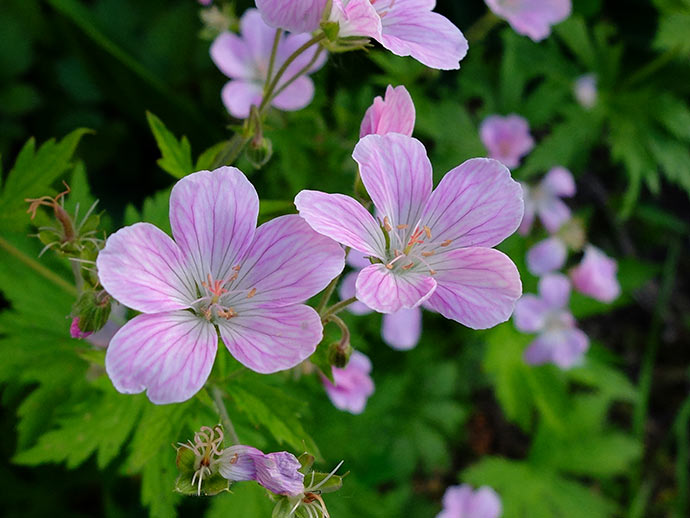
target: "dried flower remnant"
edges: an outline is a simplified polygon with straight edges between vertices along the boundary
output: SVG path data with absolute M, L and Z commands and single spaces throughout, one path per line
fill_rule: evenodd
M 492 159 L 471 159 L 449 172 L 432 193 L 432 169 L 423 146 L 418 140 L 399 134 L 367 135 L 358 144 L 353 155 L 360 167 L 361 178 L 376 207 L 378 221 L 360 204 L 348 196 L 303 190 L 294 200 L 299 213 L 315 230 L 370 257 L 372 264 L 362 269 L 356 280 L 356 298 L 379 313 L 390 313 L 417 307 L 426 302 L 425 306 L 474 329 L 488 328 L 508 319 L 522 290 L 517 268 L 507 256 L 492 248 L 516 230 L 523 213 L 522 189 L 502 164 Z
M 532 365 L 547 363 L 554 363 L 564 370 L 580 364 L 589 346 L 589 340 L 586 334 L 576 327 L 575 319 L 567 308 L 570 295 L 570 284 L 568 278 L 561 274 L 551 274 L 541 278 L 539 285 L 539 296 L 526 294 L 516 304 L 514 316 L 515 328 L 526 333 L 539 333 L 538 337 L 533 341 L 524 353 L 525 361 Z
M 201 496 L 202 486 L 203 482 L 218 471 L 224 451 L 222 447 L 224 439 L 223 429 L 218 425 L 212 428 L 207 426 L 202 427 L 199 432 L 195 432 L 194 439 L 184 443 L 178 443 L 180 450 L 186 450 L 191 451 L 194 455 L 193 470 L 194 472 L 191 480 L 191 484 L 197 487 L 197 496 Z M 178 449 L 178 466 L 180 463 L 180 452 Z
M 225 31 L 217 37 L 210 49 L 211 58 L 219 69 L 231 80 L 223 87 L 221 95 L 224 104 L 229 113 L 236 118 L 248 118 L 252 104 L 258 107 L 262 103 L 265 86 L 271 66 L 271 56 L 276 32 L 264 22 L 259 12 L 255 9 L 250 9 L 245 12 L 240 21 L 241 36 Z M 312 80 L 306 75 L 302 75 L 289 84 L 287 83 L 309 64 L 313 57 L 317 60 L 308 68 L 308 73 L 317 71 L 326 62 L 326 54 L 317 47 L 313 47 L 298 56 L 287 68 L 276 88 L 277 94 L 270 103 L 277 108 L 286 111 L 292 111 L 304 108 L 311 102 L 314 94 L 314 86 Z M 273 65 L 274 73 L 286 62 L 289 56 L 309 40 L 309 35 L 305 34 L 280 35 Z
M 491 115 L 484 119 L 480 126 L 480 139 L 489 152 L 489 157 L 498 160 L 511 169 L 518 167 L 522 158 L 534 148 L 534 140 L 530 133 L 528 120 L 518 115 L 512 114 L 507 116 Z
M 224 167 L 213 171 L 201 171 L 185 177 L 174 186 L 170 199 L 170 218 L 174 240 L 150 223 L 140 223 L 122 229 L 110 236 L 97 261 L 100 280 L 105 289 L 121 303 L 142 313 L 123 326 L 112 339 L 106 355 L 106 370 L 117 390 L 126 393 L 146 392 L 150 400 L 159 404 L 185 401 L 194 395 L 204 384 L 210 373 L 217 349 L 218 333 L 231 354 L 246 367 L 261 373 L 269 373 L 294 367 L 313 353 L 322 336 L 322 324 L 317 311 L 301 303 L 323 289 L 344 268 L 344 252 L 336 243 L 313 232 L 299 216 L 291 215 L 276 218 L 256 228 L 259 204 L 255 189 L 237 168 Z

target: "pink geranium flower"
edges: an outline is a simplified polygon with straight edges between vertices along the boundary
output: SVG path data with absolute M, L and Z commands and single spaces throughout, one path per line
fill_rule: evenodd
M 383 135 L 389 133 L 400 133 L 409 136 L 413 134 L 416 116 L 415 108 L 411 96 L 404 86 L 393 87 L 389 85 L 386 90 L 385 99 L 377 96 L 372 104 L 367 110 L 361 124 L 360 131 L 360 138 L 370 134 L 376 134 Z
M 514 322 L 517 329 L 527 333 L 540 333 L 526 350 L 524 356 L 526 362 L 535 365 L 551 362 L 564 369 L 569 368 L 581 363 L 584 354 L 589 346 L 589 340 L 586 334 L 576 327 L 574 318 L 567 307 L 570 296 L 570 284 L 567 277 L 561 274 L 551 274 L 543 277 L 539 282 L 539 296 L 528 294 L 523 296 L 515 305 Z
M 352 197 L 315 191 L 302 191 L 296 196 L 295 203 L 301 215 L 315 230 L 371 257 L 374 263 L 362 269 L 356 281 L 356 297 L 377 312 L 390 313 L 417 307 L 426 301 L 426 306 L 469 327 L 477 329 L 491 327 L 509 318 L 515 301 L 521 295 L 521 284 L 517 268 L 507 256 L 492 248 L 516 230 L 523 213 L 522 189 L 502 164 L 492 159 L 472 159 L 449 172 L 432 193 L 432 168 L 423 145 L 418 140 L 399 134 L 367 135 L 356 146 L 353 156 L 359 165 L 362 180 L 376 208 L 378 221 Z
M 396 350 L 408 350 L 413 348 L 418 344 L 422 330 L 422 311 L 420 307 L 408 309 L 403 309 L 394 313 L 383 315 L 381 332 L 383 341 Z M 339 294 L 342 300 L 348 299 L 355 296 L 356 290 L 356 281 L 360 270 L 372 263 L 361 253 L 352 249 L 347 257 L 347 263 L 358 270 L 349 273 L 344 277 L 339 289 Z M 346 308 L 352 313 L 358 315 L 370 314 L 373 310 L 361 302 L 357 301 Z
M 597 300 L 608 303 L 613 302 L 620 294 L 621 288 L 617 278 L 617 272 L 618 266 L 616 261 L 597 248 L 592 245 L 587 245 L 581 263 L 570 271 L 570 276 L 576 290 Z
M 364 36 L 376 39 L 383 47 L 400 56 L 410 56 L 429 67 L 443 70 L 458 69 L 468 50 L 468 43 L 460 30 L 445 17 L 432 11 L 436 3 L 428 0 L 333 0 L 329 19 L 339 24 L 341 37 Z
M 140 223 L 122 229 L 109 237 L 97 260 L 100 281 L 105 289 L 121 303 L 142 313 L 123 326 L 111 340 L 106 357 L 106 370 L 117 390 L 126 394 L 145 391 L 153 403 L 169 403 L 187 400 L 203 386 L 211 370 L 217 349 L 218 333 L 232 355 L 245 366 L 257 372 L 266 373 L 291 368 L 311 355 L 322 336 L 320 316 L 303 302 L 323 289 L 344 268 L 344 253 L 338 245 L 312 231 L 298 215 L 278 217 L 256 228 L 259 204 L 255 189 L 238 168 L 224 167 L 213 171 L 201 171 L 185 177 L 174 186 L 170 199 L 170 218 L 174 241 L 160 229 L 148 223 Z
M 299 471 L 301 465 L 296 457 L 288 452 L 278 452 L 266 454 L 253 447 L 241 445 L 235 445 L 223 450 L 218 463 L 220 475 L 231 481 L 245 481 L 254 480 L 274 494 L 285 495 L 294 495 L 301 494 L 304 490 L 304 475 Z
M 224 105 L 232 116 L 245 119 L 249 114 L 251 105 L 260 105 L 263 98 L 264 86 L 267 80 L 270 59 L 276 31 L 264 23 L 257 9 L 249 9 L 243 15 L 240 22 L 241 36 L 228 32 L 221 33 L 213 43 L 210 50 L 211 57 L 216 65 L 230 80 L 222 89 L 221 95 Z M 288 86 L 271 101 L 272 105 L 281 110 L 292 111 L 306 107 L 313 100 L 314 88 L 312 80 L 304 74 Z M 309 35 L 305 34 L 283 35 L 278 45 L 273 73 L 278 70 L 292 53 L 309 40 Z M 278 86 L 278 90 L 310 62 L 319 47 L 312 47 L 297 58 L 287 69 Z M 326 54 L 323 52 L 308 72 L 313 72 L 322 67 L 326 60 Z
M 489 152 L 490 157 L 500 161 L 508 168 L 516 168 L 520 163 L 520 159 L 534 148 L 534 141 L 529 130 L 529 125 L 526 119 L 520 116 L 514 114 L 506 116 L 492 115 L 485 118 L 480 127 L 480 139 Z
M 539 276 L 561 269 L 566 261 L 568 253 L 568 248 L 565 242 L 559 236 L 555 235 L 541 241 L 532 247 L 527 253 L 527 262 L 528 270 L 534 275 Z
M 571 211 L 561 198 L 574 196 L 576 191 L 575 182 L 571 172 L 562 167 L 553 167 L 545 176 L 538 185 L 534 186 L 523 185 L 525 196 L 525 210 L 524 217 L 519 229 L 520 234 L 527 235 L 531 228 L 537 215 L 548 232 L 553 233 L 557 232 L 563 224 L 571 218 Z
M 437 515 L 437 518 L 499 518 L 502 512 L 502 507 L 500 499 L 496 492 L 491 488 L 486 485 L 474 491 L 467 483 L 460 486 L 452 486 L 447 489 L 443 498 L 443 511 Z
M 540 41 L 550 35 L 552 25 L 556 25 L 570 16 L 572 7 L 571 0 L 485 0 L 489 8 L 498 16 L 507 20 L 513 29 L 518 33 L 527 36 L 535 41 Z
M 297 33 L 305 33 L 312 32 L 318 29 L 323 16 L 325 8 L 327 4 L 327 0 L 256 0 L 256 5 L 266 23 L 273 28 L 279 28 Z
M 372 367 L 369 358 L 359 351 L 353 351 L 346 368 L 332 368 L 334 383 L 322 375 L 322 381 L 329 397 L 336 408 L 355 414 L 360 414 L 364 411 L 368 398 L 373 394 L 375 387 L 370 375 Z

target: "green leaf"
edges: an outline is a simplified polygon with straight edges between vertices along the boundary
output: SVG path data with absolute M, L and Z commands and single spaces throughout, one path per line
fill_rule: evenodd
M 673 12 L 661 17 L 654 43 L 656 48 L 668 50 L 674 50 L 686 56 L 690 55 L 690 36 L 687 29 L 690 25 L 690 10 L 682 11 Z
M 233 485 L 231 494 L 221 494 L 213 498 L 204 518 L 228 518 L 233 516 L 242 517 L 269 517 L 274 505 L 269 498 L 266 491 L 262 487 L 255 483 L 239 483 Z
M 203 170 L 210 170 L 214 164 L 216 158 L 218 154 L 225 146 L 227 142 L 220 142 L 207 149 L 198 157 L 195 168 L 196 171 Z
M 582 16 L 576 15 L 570 17 L 562 23 L 558 24 L 555 28 L 556 34 L 560 37 L 570 50 L 578 59 L 585 69 L 593 70 L 596 69 L 596 53 L 588 32 L 586 23 Z
M 616 507 L 596 491 L 571 480 L 562 477 L 551 470 L 532 466 L 525 462 L 515 461 L 494 457 L 486 457 L 478 463 L 465 470 L 462 475 L 462 480 L 475 486 L 489 485 L 500 495 L 504 510 L 502 518 L 610 518 Z
M 191 147 L 186 135 L 179 140 L 169 131 L 160 119 L 150 112 L 146 114 L 149 125 L 154 136 L 162 156 L 157 162 L 160 167 L 174 177 L 179 179 L 193 172 L 194 170 L 191 152 Z
M 167 455 L 162 452 L 150 459 L 143 467 L 141 475 L 141 495 L 142 503 L 150 508 L 150 518 L 168 518 L 176 516 L 175 507 L 180 498 L 174 491 L 176 476 L 176 471 L 173 452 L 170 448 Z
M 20 152 L 13 167 L 9 172 L 0 197 L 0 227 L 9 230 L 20 230 L 28 224 L 29 218 L 26 214 L 26 198 L 37 198 L 54 192 L 51 187 L 52 183 L 70 168 L 72 157 L 81 138 L 92 130 L 81 128 L 72 132 L 59 141 L 52 139 L 47 141 L 36 150 L 36 142 L 32 137 L 24 146 Z

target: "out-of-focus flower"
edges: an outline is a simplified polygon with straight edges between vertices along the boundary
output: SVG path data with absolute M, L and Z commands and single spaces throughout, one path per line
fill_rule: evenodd
M 517 33 L 528 36 L 534 41 L 540 41 L 549 36 L 551 32 L 551 26 L 561 22 L 570 16 L 572 8 L 571 0 L 484 0 L 494 14 L 506 20 Z
M 602 302 L 610 303 L 616 299 L 620 294 L 621 288 L 617 278 L 617 272 L 618 266 L 616 261 L 608 256 L 599 249 L 592 245 L 587 245 L 581 263 L 570 271 L 570 276 L 576 290 L 593 298 Z
M 385 99 L 377 96 L 372 104 L 367 110 L 361 124 L 360 133 L 360 138 L 370 134 L 383 135 L 389 133 L 400 133 L 409 136 L 413 133 L 416 115 L 415 108 L 411 96 L 404 86 L 393 87 L 389 85 L 386 90 Z
M 383 47 L 400 56 L 410 56 L 428 67 L 443 70 L 458 69 L 468 50 L 468 43 L 460 30 L 451 21 L 434 11 L 435 2 L 427 0 L 333 0 L 329 21 L 339 23 L 341 37 L 361 36 L 372 37 L 381 43 Z
M 422 311 L 420 307 L 408 309 L 404 309 L 394 313 L 383 315 L 381 332 L 384 342 L 396 350 L 409 350 L 416 346 L 421 336 L 422 328 Z M 340 299 L 345 300 L 355 296 L 356 290 L 356 280 L 360 269 L 372 264 L 363 254 L 355 250 L 351 250 L 347 257 L 347 263 L 358 271 L 348 273 L 344 278 L 339 288 Z M 358 301 L 347 307 L 350 312 L 357 315 L 364 315 L 372 312 L 371 308 Z
M 483 486 L 475 491 L 467 483 L 459 486 L 452 486 L 447 489 L 443 498 L 443 511 L 437 515 L 437 518 L 499 518 L 502 512 L 502 507 L 500 499 L 497 493 L 491 488 L 487 486 Z
M 491 115 L 484 119 L 480 127 L 480 137 L 491 158 L 501 161 L 507 167 L 511 169 L 519 166 L 521 158 L 531 151 L 534 146 L 534 141 L 530 133 L 528 121 L 519 115 L 512 114 L 507 116 Z
M 576 327 L 574 318 L 567 307 L 570 296 L 570 283 L 567 277 L 561 274 L 550 274 L 541 278 L 539 282 L 539 296 L 526 294 L 516 304 L 514 315 L 514 324 L 518 330 L 528 333 L 540 333 L 525 351 L 524 358 L 527 363 L 535 365 L 551 362 L 564 369 L 572 367 L 580 363 L 589 345 L 589 340 L 586 334 Z
M 370 375 L 372 366 L 368 357 L 359 351 L 353 351 L 348 364 L 344 369 L 332 367 L 334 383 L 322 375 L 322 381 L 329 397 L 336 408 L 355 414 L 360 414 L 364 411 L 368 398 L 373 394 L 375 387 Z
M 211 58 L 222 73 L 231 79 L 222 89 L 221 95 L 224 105 L 232 116 L 239 118 L 247 118 L 252 105 L 261 105 L 264 88 L 268 78 L 269 66 L 276 31 L 264 23 L 260 14 L 256 9 L 249 9 L 243 15 L 240 22 L 241 36 L 228 32 L 221 33 L 213 43 L 210 50 Z M 304 74 L 288 85 L 289 81 L 305 67 L 309 64 L 319 48 L 315 46 L 303 53 L 289 65 L 277 86 L 276 91 L 283 90 L 270 102 L 274 107 L 287 111 L 299 110 L 307 106 L 313 98 L 314 88 L 312 80 Z M 277 49 L 273 70 L 273 75 L 284 64 L 290 55 L 310 39 L 307 33 L 281 36 Z M 307 71 L 312 73 L 322 67 L 326 60 L 326 53 L 321 53 L 316 62 Z
M 585 108 L 589 109 L 593 107 L 596 103 L 598 95 L 597 86 L 597 77 L 593 74 L 586 74 L 576 79 L 573 88 L 574 95 L 579 104 Z
M 568 251 L 567 246 L 561 238 L 557 236 L 552 236 L 541 241 L 532 247 L 527 253 L 527 263 L 528 269 L 533 275 L 540 276 L 561 269 L 567 258 Z
M 231 481 L 245 481 L 254 480 L 267 489 L 277 495 L 294 495 L 301 494 L 304 490 L 304 475 L 299 471 L 301 465 L 296 457 L 288 452 L 278 452 L 266 454 L 253 447 L 241 445 L 236 445 L 223 450 L 218 462 L 218 470 L 223 477 Z
M 150 400 L 158 404 L 186 401 L 202 387 L 210 373 L 217 350 L 218 332 L 229 351 L 242 364 L 256 372 L 269 373 L 293 367 L 311 355 L 322 338 L 322 324 L 317 311 L 301 303 L 323 289 L 344 268 L 344 251 L 336 243 L 312 231 L 302 218 L 293 214 L 276 218 L 256 228 L 259 205 L 256 191 L 239 169 L 224 167 L 213 171 L 201 171 L 185 177 L 174 186 L 170 198 L 170 218 L 174 241 L 160 229 L 148 223 L 138 223 L 112 234 L 97 259 L 99 278 L 104 288 L 121 303 L 142 313 L 123 326 L 111 340 L 106 356 L 106 370 L 117 390 L 126 393 L 138 393 L 146 390 Z
M 262 16 L 266 24 L 274 28 L 279 28 L 297 33 L 307 33 L 317 30 L 324 15 L 324 10 L 327 4 L 327 0 L 256 0 L 256 5 Z
M 508 319 L 521 292 L 521 284 L 517 268 L 508 257 L 493 248 L 517 229 L 523 213 L 522 189 L 500 162 L 489 159 L 471 159 L 449 172 L 432 193 L 432 169 L 424 147 L 418 140 L 399 134 L 369 135 L 360 140 L 353 155 L 360 167 L 361 178 L 376 208 L 378 221 L 352 197 L 315 191 L 302 191 L 296 196 L 295 203 L 302 217 L 317 231 L 372 258 L 373 264 L 361 269 L 356 282 L 356 296 L 361 302 L 382 314 L 417 307 L 426 302 L 425 306 L 469 327 L 477 329 L 488 328 Z
M 519 229 L 520 234 L 527 235 L 531 229 L 537 214 L 548 232 L 553 234 L 559 230 L 561 226 L 571 218 L 571 211 L 561 198 L 574 196 L 576 189 L 575 182 L 570 171 L 562 167 L 553 167 L 536 186 L 528 186 L 523 184 L 525 195 L 525 206 L 524 217 Z
M 212 4 L 213 0 L 198 0 L 198 3 L 205 6 L 208 6 Z

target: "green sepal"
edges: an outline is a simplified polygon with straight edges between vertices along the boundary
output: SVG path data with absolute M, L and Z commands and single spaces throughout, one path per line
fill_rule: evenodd
M 191 483 L 193 475 L 189 476 L 180 474 L 176 481 L 174 490 L 178 493 L 189 496 L 213 496 L 225 491 L 229 491 L 230 485 L 230 481 L 225 479 L 218 471 L 209 477 L 203 479 L 200 492 L 198 486 Z
M 340 27 L 338 22 L 330 21 L 326 21 L 321 23 L 321 28 L 329 41 L 334 42 L 338 39 L 338 36 L 340 31 Z
M 341 489 L 343 485 L 343 480 L 347 473 L 341 476 L 337 475 L 331 475 L 325 483 L 317 489 L 314 493 L 323 494 L 335 492 Z M 316 472 L 314 471 L 305 476 L 305 486 L 312 487 L 316 486 L 329 476 L 329 473 Z
M 73 315 L 79 318 L 79 329 L 83 332 L 94 332 L 100 330 L 106 323 L 110 315 L 111 309 L 110 298 L 102 292 L 97 292 L 88 288 L 82 294 L 73 306 Z
M 310 454 L 305 452 L 297 458 L 300 463 L 302 467 L 298 470 L 305 475 L 309 473 L 315 461 L 315 457 Z

